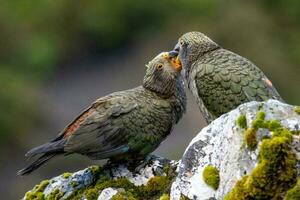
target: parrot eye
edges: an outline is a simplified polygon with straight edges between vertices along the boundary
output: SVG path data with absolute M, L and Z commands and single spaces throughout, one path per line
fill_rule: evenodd
M 179 40 L 180 46 L 184 46 L 185 42 L 184 44 L 184 41 L 180 40 L 180 42 Z
M 162 69 L 163 68 L 163 64 L 159 63 L 161 64 L 159 64 L 155 67 L 157 67 L 157 69 Z

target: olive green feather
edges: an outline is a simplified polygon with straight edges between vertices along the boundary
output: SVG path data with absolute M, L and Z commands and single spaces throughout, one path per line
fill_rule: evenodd
M 223 114 L 228 112 L 243 103 L 251 101 L 264 101 L 270 99 L 275 99 L 283 101 L 278 93 L 271 83 L 260 69 L 247 59 L 221 47 L 203 34 L 198 32 L 191 32 L 183 35 L 179 40 L 180 45 L 179 56 L 183 64 L 184 72 L 185 72 L 184 76 L 193 95 L 196 99 L 201 111 L 208 122 L 209 122 Z
M 149 62 L 144 80 L 143 85 L 126 91 L 116 92 L 101 98 L 96 101 L 72 122 L 52 141 L 37 147 L 28 152 L 26 156 L 31 157 L 41 155 L 37 160 L 32 163 L 27 167 L 18 172 L 19 175 L 29 174 L 52 158 L 57 155 L 66 155 L 74 153 L 85 155 L 92 159 L 104 159 L 108 158 L 114 161 L 142 159 L 157 148 L 160 144 L 171 132 L 174 126 L 181 118 L 186 108 L 186 98 L 182 79 L 179 71 L 174 68 L 169 60 L 160 54 Z

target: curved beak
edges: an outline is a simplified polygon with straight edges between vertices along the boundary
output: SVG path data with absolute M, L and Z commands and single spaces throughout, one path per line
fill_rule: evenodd
M 180 46 L 179 41 L 175 46 L 173 50 L 179 52 L 180 48 Z
M 163 57 L 168 60 L 175 71 L 179 72 L 180 70 L 181 72 L 182 67 L 181 63 L 178 57 L 178 52 L 174 51 L 170 51 L 170 52 L 165 53 L 164 52 Z
M 169 56 L 175 58 L 173 57 L 177 57 L 179 53 L 180 48 L 179 41 L 175 46 L 173 50 L 169 52 Z

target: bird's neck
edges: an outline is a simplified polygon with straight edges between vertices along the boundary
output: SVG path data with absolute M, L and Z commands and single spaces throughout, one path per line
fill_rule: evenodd
M 184 88 L 184 82 L 181 76 L 177 79 L 176 87 L 173 94 L 171 103 L 174 109 L 174 115 L 176 123 L 177 123 L 184 113 L 185 113 L 186 109 L 187 99 L 186 94 Z

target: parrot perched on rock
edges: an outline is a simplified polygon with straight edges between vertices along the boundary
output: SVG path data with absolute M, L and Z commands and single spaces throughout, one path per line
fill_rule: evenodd
M 247 59 L 237 54 L 223 48 L 201 32 L 189 32 L 180 37 L 177 44 L 173 50 L 169 52 L 170 55 L 176 57 L 178 53 L 183 69 L 183 75 L 186 82 L 193 95 L 196 100 L 201 112 L 208 123 L 221 115 L 230 111 L 243 103 L 251 101 L 263 101 L 271 99 L 283 100 L 271 82 L 257 66 Z
M 183 81 L 180 74 L 181 69 L 181 65 L 175 57 L 171 57 L 165 52 L 160 54 L 148 63 L 145 77 L 141 86 L 128 90 L 113 93 L 97 100 L 71 123 L 53 140 L 35 148 L 26 153 L 26 157 L 41 156 L 27 167 L 18 172 L 19 175 L 23 175 L 28 174 L 35 170 L 50 159 L 58 155 L 66 155 L 74 153 L 78 153 L 97 160 L 109 158 L 113 162 L 143 160 L 149 153 L 153 152 L 170 133 L 176 123 L 180 120 L 186 109 L 186 95 L 184 89 Z

